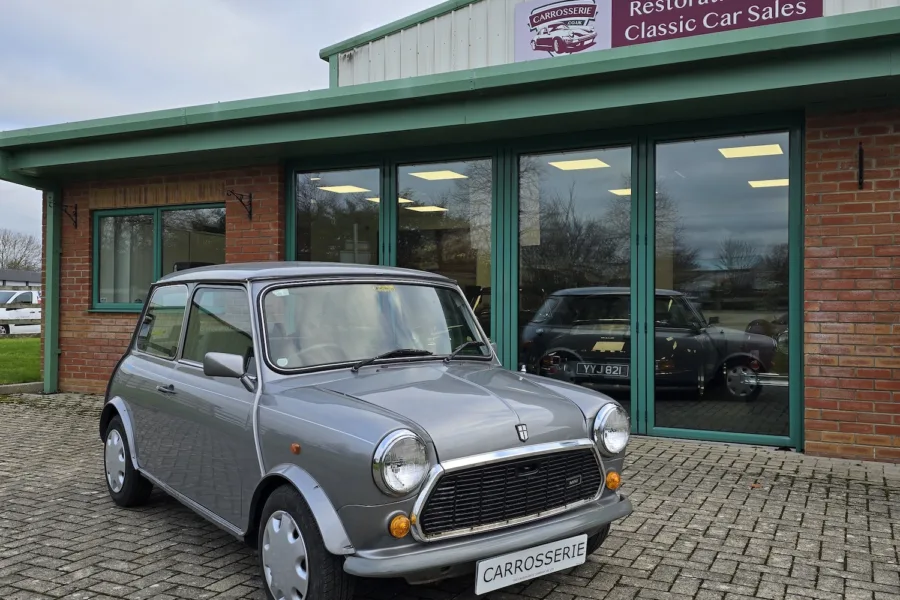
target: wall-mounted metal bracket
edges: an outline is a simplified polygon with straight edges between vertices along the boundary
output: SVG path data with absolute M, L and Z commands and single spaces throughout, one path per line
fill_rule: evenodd
M 228 190 L 225 195 L 235 197 L 239 201 L 246 211 L 248 215 L 248 219 L 252 221 L 252 209 L 253 197 L 252 193 L 245 194 L 241 194 L 237 193 L 233 190 Z
M 63 204 L 62 209 L 63 213 L 67 215 L 73 223 L 75 230 L 78 226 L 78 204 L 71 205 Z
M 858 152 L 858 186 L 859 190 L 863 190 L 865 183 L 865 172 L 864 151 L 863 144 L 860 142 Z

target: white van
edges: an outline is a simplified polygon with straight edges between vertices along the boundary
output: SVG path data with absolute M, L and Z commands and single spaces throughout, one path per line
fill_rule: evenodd
M 0 336 L 14 334 L 33 334 L 40 333 L 40 324 L 17 324 L 13 321 L 31 321 L 41 318 L 42 297 L 39 290 L 0 290 Z M 7 305 L 18 305 L 13 307 Z M 29 306 L 20 306 L 24 304 Z

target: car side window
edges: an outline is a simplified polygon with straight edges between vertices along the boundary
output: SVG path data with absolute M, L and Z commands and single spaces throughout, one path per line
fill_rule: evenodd
M 220 352 L 243 356 L 246 366 L 253 353 L 253 346 L 250 308 L 246 290 L 242 288 L 200 288 L 196 292 L 191 303 L 184 348 L 181 358 L 201 364 L 208 352 Z
M 141 324 L 136 341 L 136 346 L 139 351 L 162 358 L 171 360 L 176 357 L 181 334 L 187 298 L 187 287 L 183 285 L 158 287 L 152 295 L 146 314 Z
M 33 303 L 33 292 L 26 292 L 21 294 L 13 301 L 16 303 L 29 303 L 27 304 Z

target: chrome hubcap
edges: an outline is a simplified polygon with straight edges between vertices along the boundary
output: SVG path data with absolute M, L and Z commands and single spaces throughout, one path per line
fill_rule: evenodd
M 728 391 L 734 396 L 743 398 L 749 395 L 755 390 L 756 386 L 752 384 L 743 382 L 744 375 L 753 375 L 756 373 L 744 365 L 740 365 L 729 368 L 726 379 Z
M 303 537 L 297 524 L 288 512 L 276 511 L 269 519 L 265 528 L 261 552 L 261 558 L 267 586 L 276 600 L 302 600 L 306 598 L 309 582 L 307 551 Z
M 118 431 L 114 429 L 110 433 L 106 441 L 105 456 L 105 464 L 108 483 L 113 492 L 118 493 L 123 488 L 125 479 L 125 446 L 124 441 Z

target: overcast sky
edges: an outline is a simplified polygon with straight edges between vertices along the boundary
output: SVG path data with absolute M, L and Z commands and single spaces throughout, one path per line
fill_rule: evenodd
M 326 88 L 328 84 L 328 65 L 318 57 L 319 49 L 437 4 L 438 0 L 0 0 L 0 131 L 123 114 Z M 40 235 L 40 192 L 0 181 L 0 227 Z

